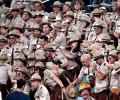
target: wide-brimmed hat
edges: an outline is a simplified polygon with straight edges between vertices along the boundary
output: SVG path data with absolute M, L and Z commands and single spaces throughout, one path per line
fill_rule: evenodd
M 16 72 L 20 72 L 28 76 L 28 70 L 25 68 L 19 68 L 15 69 Z
M 74 18 L 74 13 L 72 11 L 68 11 L 66 14 L 65 13 L 63 17 L 71 16 L 69 17 Z
M 45 51 L 55 51 L 55 49 L 53 45 L 54 44 L 48 43 L 47 43 L 44 48 Z
M 17 38 L 21 38 L 20 37 L 17 33 L 16 35 L 16 32 L 12 30 L 13 31 L 8 32 L 10 33 L 6 35 L 6 38 L 10 38 L 8 37 L 13 36 Z
M 62 3 L 59 1 L 55 1 L 52 6 L 55 7 L 62 7 Z
M 7 38 L 3 35 L 0 35 L 0 42 L 7 42 Z
M 46 61 L 46 57 L 42 54 L 40 55 L 36 55 L 36 57 L 35 61 L 37 61 L 40 62 L 38 61 L 45 62 Z
M 92 26 L 92 27 L 96 27 L 105 28 L 104 23 L 103 21 L 99 20 L 98 20 L 94 22 Z
M 33 74 L 30 80 L 31 81 L 41 81 L 41 77 L 38 73 L 34 73 L 36 74 Z
M 79 86 L 78 92 L 79 92 L 80 95 L 82 91 L 83 90 L 87 89 L 90 93 L 91 89 L 90 84 L 86 82 L 81 82 Z
M 41 25 L 36 24 L 35 23 L 31 29 L 34 30 L 38 30 L 42 32 L 42 30 L 40 26 Z
M 0 53 L 0 62 L 4 62 L 8 60 L 8 57 L 6 53 Z
M 43 63 L 42 62 L 38 62 L 36 63 L 34 68 L 45 69 L 45 67 Z
M 116 74 L 116 73 L 120 72 L 120 61 L 115 61 L 117 62 L 114 62 L 112 74 Z
M 69 6 L 71 9 L 72 7 L 72 3 L 69 1 L 67 1 L 63 4 Z
M 101 14 L 101 13 L 100 9 L 96 8 L 90 13 L 94 16 L 102 15 Z
M 32 16 L 31 11 L 29 9 L 25 8 L 21 13 L 21 17 L 22 16 L 24 12 L 28 13 L 31 18 Z
M 57 29 L 60 29 L 61 31 L 62 27 L 62 23 L 61 22 L 57 22 L 52 25 Z
M 19 53 L 15 55 L 14 60 L 20 60 L 25 61 L 26 59 L 24 54 L 23 53 Z
M 42 1 L 43 0 L 32 0 L 32 2 L 33 4 L 38 3 L 40 3 L 43 9 L 45 9 L 45 7 Z
M 116 53 L 117 55 L 117 51 L 115 50 L 111 50 L 108 55 L 109 56 L 117 56 Z
M 35 11 L 37 12 L 32 13 L 32 17 L 35 18 L 36 16 L 40 16 L 43 17 L 45 15 L 41 12 L 39 11 Z
M 29 55 L 28 53 L 27 59 L 30 60 L 35 60 L 36 59 L 35 54 L 31 53 Z
M 105 33 L 106 34 L 102 34 L 101 40 L 104 42 L 110 42 L 111 40 L 111 38 L 109 34 Z
M 67 100 L 76 100 L 77 94 L 77 89 L 75 87 L 68 85 L 70 86 L 66 87 L 65 96 Z
M 71 37 L 71 38 L 68 43 L 69 46 L 71 43 L 79 41 L 80 38 L 79 37 L 75 35 L 76 36 Z
M 56 15 L 52 12 L 50 13 L 49 13 L 48 17 L 48 21 L 55 22 L 56 22 Z
M 93 55 L 93 59 L 96 60 L 102 57 L 104 57 L 104 55 L 101 51 L 97 51 L 95 55 Z

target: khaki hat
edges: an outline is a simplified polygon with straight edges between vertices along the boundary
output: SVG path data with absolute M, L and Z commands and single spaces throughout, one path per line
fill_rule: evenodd
M 20 38 L 20 36 L 16 34 L 16 32 L 12 30 L 12 32 L 11 30 L 7 36 L 6 34 L 6 38 L 10 38 L 8 37 L 13 36 L 17 38 Z
M 77 36 L 74 36 L 69 40 L 68 45 L 69 45 L 74 42 L 80 41 L 78 40 L 81 39 Z
M 117 55 L 117 51 L 115 50 L 111 50 L 108 55 L 111 56 L 117 56 L 116 53 Z
M 48 21 L 56 22 L 56 15 L 52 12 L 50 13 L 49 13 L 48 17 Z
M 19 53 L 15 55 L 14 60 L 20 60 L 25 61 L 26 59 L 24 54 L 23 53 Z
M 21 17 L 25 11 L 26 12 L 28 13 L 31 18 L 32 16 L 31 11 L 29 9 L 25 8 L 21 13 Z
M 65 17 L 69 16 L 73 18 L 74 18 L 74 13 L 72 11 L 68 11 L 66 14 L 65 13 L 63 17 Z
M 19 72 L 21 72 L 26 75 L 28 76 L 28 70 L 25 68 L 19 68 L 14 71 Z
M 62 7 L 62 3 L 59 1 L 55 1 L 53 4 L 53 8 L 54 6 L 58 7 Z
M 42 30 L 40 26 L 41 25 L 35 24 L 34 25 L 32 29 L 32 30 L 36 30 L 34 29 L 41 31 L 42 33 Z
M 55 50 L 54 46 L 50 43 L 49 43 L 45 45 L 44 50 L 49 51 L 55 51 Z
M 100 20 L 98 20 L 94 22 L 92 26 L 92 27 L 96 27 L 105 28 L 104 26 L 104 22 Z
M 114 62 L 112 74 L 115 74 L 119 72 L 120 70 L 120 61 L 115 61 L 117 62 Z
M 36 74 L 33 74 L 30 80 L 30 81 L 34 81 L 39 80 L 41 81 L 41 77 L 38 73 L 34 73 Z
M 45 67 L 42 62 L 38 62 L 35 64 L 35 68 L 44 69 L 45 69 Z
M 111 38 L 108 34 L 102 34 L 102 36 L 101 40 L 104 42 L 108 42 L 112 39 Z
M 115 50 L 115 46 L 113 45 L 108 45 L 106 48 L 106 49 L 109 53 L 110 51 Z
M 29 62 L 27 67 L 28 69 L 34 67 L 35 67 L 36 62 L 34 61 L 30 61 L 32 62 Z
M 95 55 L 93 55 L 93 59 L 96 60 L 100 58 L 100 57 L 104 57 L 104 55 L 101 51 L 97 51 Z
M 8 57 L 6 53 L 0 53 L 0 61 L 7 61 L 8 59 Z
M 39 16 L 43 17 L 45 15 L 41 12 L 37 11 L 31 15 L 33 16 L 31 17 L 36 18 L 34 17 Z
M 31 53 L 29 55 L 28 53 L 27 59 L 30 60 L 35 60 L 36 59 L 35 54 Z
M 101 13 L 100 9 L 96 8 L 90 13 L 94 16 L 99 15 L 101 15 Z
M 10 27 L 5 23 L 1 23 L 0 27 L 3 28 L 8 29 Z
M 72 7 L 72 3 L 69 1 L 67 1 L 63 4 L 69 6 L 71 9 Z
M 43 9 L 45 9 L 45 7 L 42 1 L 43 0 L 32 0 L 32 2 L 33 4 L 38 3 L 40 3 Z
M 0 35 L 0 42 L 7 42 L 7 38 L 3 35 Z
M 62 29 L 62 23 L 61 22 L 57 22 L 53 24 L 54 27 L 58 29 Z
M 65 96 L 67 100 L 76 100 L 77 89 L 75 87 L 69 86 L 67 88 L 66 86 Z
M 120 53 L 120 45 L 118 45 L 116 49 L 118 53 L 119 51 Z
M 36 57 L 35 61 L 39 61 L 43 62 L 47 60 L 46 59 L 44 55 L 42 54 L 40 55 L 36 55 Z

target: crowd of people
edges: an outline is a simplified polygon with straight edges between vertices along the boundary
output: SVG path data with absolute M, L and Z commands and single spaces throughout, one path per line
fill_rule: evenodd
M 12 0 L 10 9 L 5 6 L 3 0 L 0 0 L 0 95 L 2 100 L 120 100 L 120 35 L 120 1 L 118 0 L 113 4 L 112 8 L 112 12 L 108 12 L 107 4 L 103 3 L 96 5 L 94 9 L 91 13 L 87 13 L 83 10 L 84 6 L 84 1 L 80 0 L 67 1 L 63 3 L 56 1 L 51 6 L 53 10 L 49 13 L 44 10 L 45 6 L 41 0 Z

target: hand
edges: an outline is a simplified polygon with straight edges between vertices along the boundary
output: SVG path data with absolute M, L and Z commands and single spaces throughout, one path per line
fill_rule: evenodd
M 92 66 L 94 70 L 98 67 L 97 66 L 96 62 L 92 62 L 91 66 Z

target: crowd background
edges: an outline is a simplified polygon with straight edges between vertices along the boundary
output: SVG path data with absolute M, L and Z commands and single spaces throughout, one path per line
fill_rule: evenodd
M 0 94 L 2 100 L 68 100 L 120 100 L 120 1 L 118 0 L 115 1 L 111 0 L 74 0 L 70 1 L 58 0 L 55 1 L 51 0 L 48 1 L 44 0 L 15 0 L 9 1 L 5 0 L 0 0 Z

